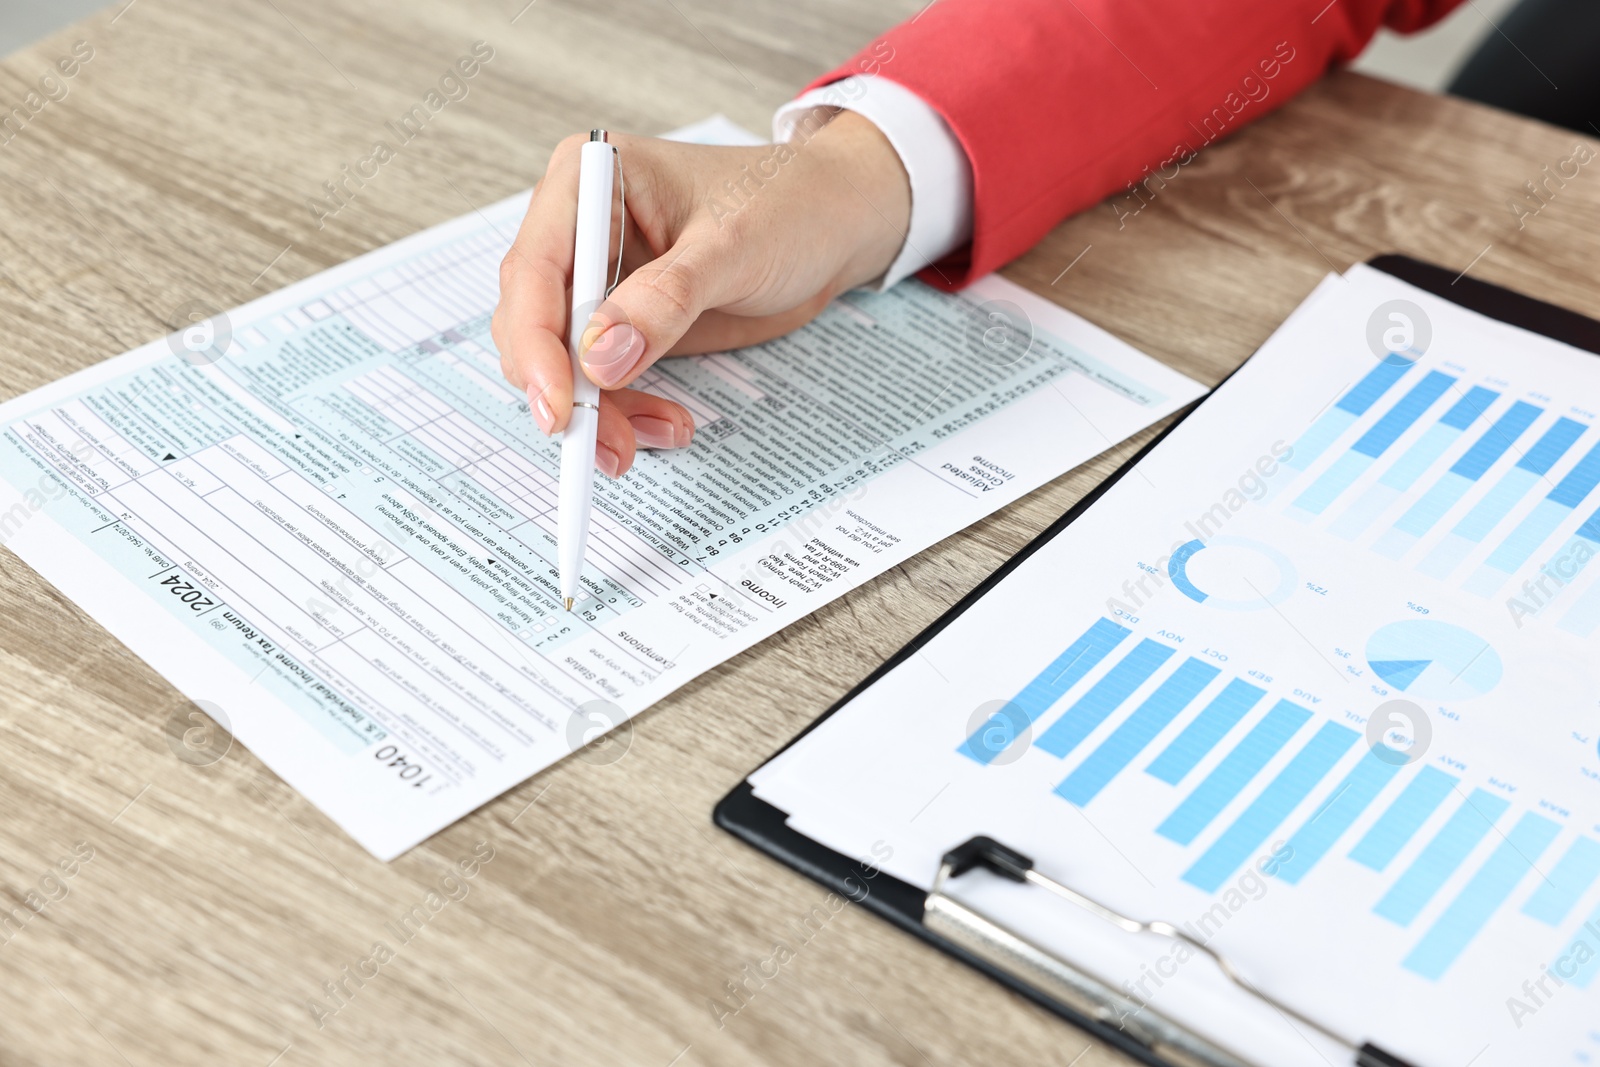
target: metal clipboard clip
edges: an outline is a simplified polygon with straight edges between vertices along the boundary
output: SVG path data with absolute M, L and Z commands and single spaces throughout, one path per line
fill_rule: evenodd
M 1170 938 L 1211 959 L 1232 984 L 1289 1019 L 1310 1028 L 1352 1051 L 1355 1067 L 1411 1067 L 1408 1063 L 1368 1043 L 1355 1042 L 1258 989 L 1226 958 L 1173 923 L 1130 918 L 1038 872 L 1030 858 L 986 836 L 976 836 L 945 854 L 924 907 L 923 926 L 1007 975 L 1101 1025 L 1122 1031 L 1158 1058 L 1177 1067 L 1264 1067 L 1257 1061 L 1243 1059 L 1149 1008 L 1146 1004 L 1047 951 L 993 919 L 952 898 L 945 890 L 949 882 L 979 868 L 1008 879 L 1045 889 L 1129 934 L 1149 933 Z

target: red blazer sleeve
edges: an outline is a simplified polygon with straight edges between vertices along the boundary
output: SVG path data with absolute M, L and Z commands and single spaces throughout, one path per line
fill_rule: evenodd
M 1060 220 L 1139 180 L 1156 189 L 1210 142 L 1273 110 L 1321 76 L 1329 66 L 1355 57 L 1382 24 L 1405 33 L 1423 27 L 1454 8 L 1461 0 L 1074 0 L 936 0 L 915 18 L 891 30 L 814 86 L 858 74 L 887 77 L 916 93 L 944 118 L 966 151 L 974 174 L 974 224 L 972 244 L 940 264 L 946 280 L 922 275 L 933 284 L 958 288 L 1026 251 Z

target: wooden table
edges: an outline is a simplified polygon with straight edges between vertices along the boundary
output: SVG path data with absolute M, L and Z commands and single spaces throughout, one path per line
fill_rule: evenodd
M 747 771 L 1006 558 L 1129 454 L 1137 441 L 1118 448 L 711 672 L 636 720 L 625 757 L 609 764 L 569 758 L 388 866 L 374 860 L 240 746 L 203 768 L 178 761 L 168 742 L 190 707 L 183 697 L 6 551 L 0 554 L 0 870 L 7 898 L 44 888 L 65 895 L 0 939 L 0 1064 L 631 1064 L 645 1065 L 1071 1063 L 1127 1062 L 996 986 L 852 907 L 839 914 L 739 1013 L 718 1023 L 713 1006 L 825 893 L 711 827 L 712 804 Z M 593 125 L 653 133 L 720 111 L 757 130 L 798 86 L 916 7 L 916 0 L 727 0 L 459 0 L 134 0 L 4 61 L 0 102 L 7 111 L 77 39 L 94 57 L 0 154 L 0 312 L 7 332 L 0 391 L 6 398 L 163 334 L 188 300 L 228 307 L 529 185 L 560 136 Z M 1575 135 L 1351 75 L 1338 75 L 1188 166 L 1132 218 L 1102 206 L 1066 223 L 1006 273 L 1187 372 L 1214 382 L 1248 355 L 1327 271 L 1394 249 L 1600 314 L 1600 176 L 1585 170 L 1521 229 L 1506 201 L 1572 151 Z M 321 229 L 305 204 L 480 39 L 496 52 L 470 89 Z M 443 869 L 485 841 L 494 859 L 409 942 L 386 926 L 426 899 Z M 636 60 L 605 82 L 583 73 L 584 44 L 603 37 Z M 379 940 L 395 953 L 364 985 L 346 978 Z M 62 884 L 46 878 L 80 841 L 94 851 Z M 326 982 L 342 982 L 350 1000 L 329 1014 Z

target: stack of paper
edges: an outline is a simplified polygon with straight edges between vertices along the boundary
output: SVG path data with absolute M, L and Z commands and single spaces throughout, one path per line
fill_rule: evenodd
M 1171 920 L 1233 960 L 1250 981 L 1353 1042 L 1371 1041 L 1423 1067 L 1588 1063 L 1600 1058 L 1595 1026 L 1600 965 L 1600 672 L 1594 667 L 1600 603 L 1600 465 L 1600 358 L 1465 310 L 1366 267 L 1332 279 L 1248 363 L 1091 508 L 914 654 L 751 779 L 806 835 L 927 889 L 944 851 L 980 832 L 1031 855 L 1044 873 L 1138 918 Z M 1350 1063 L 1349 1053 L 1311 1028 L 1239 994 L 1205 957 L 1162 937 L 1127 935 L 1050 894 L 979 874 L 956 883 L 968 900 L 1158 1011 L 1265 1065 Z

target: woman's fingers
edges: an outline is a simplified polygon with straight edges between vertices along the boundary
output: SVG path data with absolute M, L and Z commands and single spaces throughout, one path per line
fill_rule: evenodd
M 712 280 L 720 268 L 710 266 L 717 255 L 689 240 L 680 240 L 666 254 L 630 272 L 593 314 L 579 354 L 588 377 L 603 388 L 614 389 L 630 382 L 672 348 L 717 295 Z
M 612 479 L 620 477 L 632 464 L 636 449 L 634 433 L 626 418 L 617 408 L 613 398 L 602 396 L 599 409 L 595 455 L 595 467 L 603 474 Z
M 728 147 L 696 146 L 617 134 L 614 142 L 625 161 L 626 219 L 619 193 L 614 217 L 628 237 L 620 259 L 623 280 L 582 327 L 578 353 L 583 374 L 606 390 L 625 388 L 661 356 L 723 350 L 766 341 L 810 321 L 833 294 L 881 275 L 900 250 L 910 209 L 910 181 L 892 145 L 871 121 L 845 110 L 813 132 L 803 151 L 788 146 Z M 567 286 L 571 268 L 581 138 L 570 138 L 558 148 L 503 271 L 503 294 L 493 327 L 509 380 L 528 390 L 535 417 L 547 431 L 564 428 L 570 411 L 572 366 L 566 350 Z
M 631 466 L 637 448 L 673 448 L 689 445 L 694 431 L 693 418 L 681 405 L 656 395 L 636 390 L 625 389 L 602 393 L 597 432 L 596 465 L 607 477 L 617 478 Z
M 610 399 L 619 411 L 628 421 L 633 430 L 639 447 L 652 448 L 672 448 L 688 446 L 695 431 L 694 419 L 684 407 L 668 399 L 643 391 L 628 389 L 602 394 L 604 399 Z
M 502 369 L 509 382 L 528 392 L 531 413 L 547 435 L 563 429 L 570 414 L 572 397 L 571 365 L 566 344 L 568 278 L 571 274 L 576 216 L 579 138 L 570 138 L 557 148 L 509 253 L 501 263 L 501 297 L 491 324 L 493 338 L 502 356 Z

